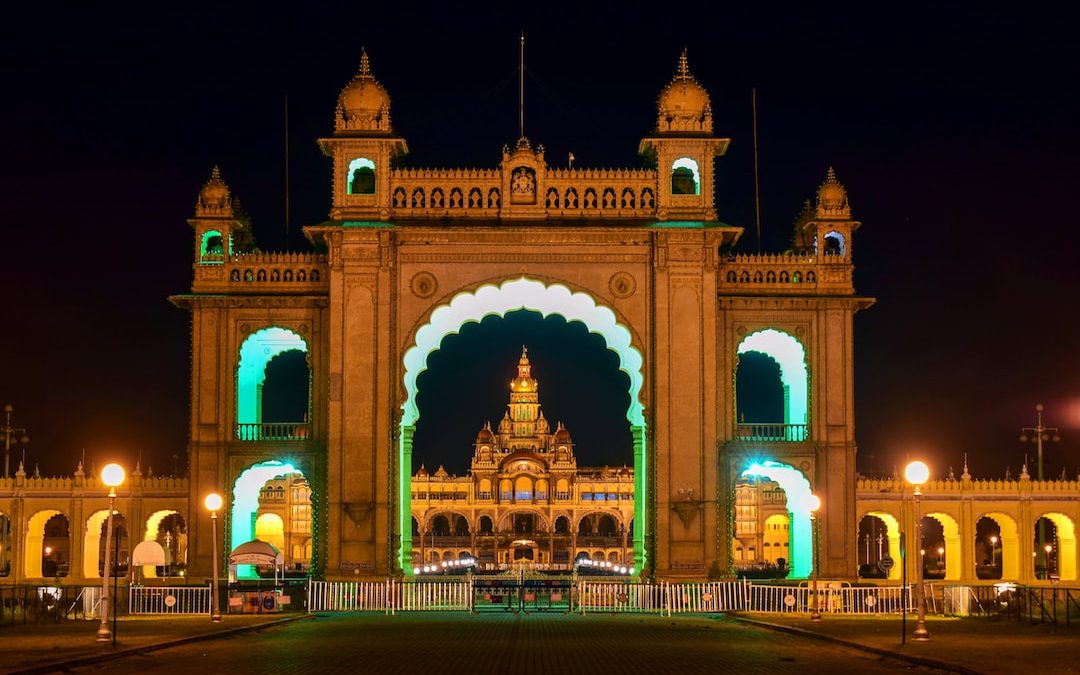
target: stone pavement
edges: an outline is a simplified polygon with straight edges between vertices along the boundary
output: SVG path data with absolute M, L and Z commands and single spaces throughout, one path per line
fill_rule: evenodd
M 60 623 L 30 623 L 0 626 L 0 673 L 11 672 L 55 662 L 94 657 L 186 638 L 231 631 L 237 628 L 266 624 L 282 619 L 282 615 L 229 615 L 223 624 L 213 624 L 207 616 L 195 617 L 191 616 L 120 618 L 117 623 L 117 643 L 115 647 L 110 643 L 99 644 L 94 641 L 99 621 L 71 621 Z
M 205 641 L 71 670 L 80 673 L 197 673 L 201 674 L 267 672 L 295 675 L 307 673 L 535 673 L 556 674 L 639 673 L 687 675 L 693 673 L 746 673 L 774 675 L 779 672 L 836 674 L 861 671 L 878 673 L 943 672 L 832 644 L 744 625 L 722 617 L 675 617 L 627 615 L 594 615 L 494 614 L 474 616 L 458 613 L 430 613 L 389 616 L 371 614 L 329 615 L 223 639 Z
M 1003 619 L 966 619 L 926 617 L 931 640 L 923 643 L 913 642 L 909 636 L 915 625 L 914 617 L 907 617 L 908 641 L 901 646 L 901 618 L 892 616 L 847 618 L 826 615 L 821 623 L 813 625 L 805 615 L 745 614 L 747 620 L 792 628 L 841 641 L 958 666 L 968 671 L 987 674 L 1036 673 L 1043 675 L 1080 673 L 1080 625 L 1032 624 L 1028 622 Z

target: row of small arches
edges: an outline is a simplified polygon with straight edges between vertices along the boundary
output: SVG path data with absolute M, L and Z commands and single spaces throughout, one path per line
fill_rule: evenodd
M 604 188 L 598 201 L 596 189 L 590 187 L 585 189 L 581 200 L 576 188 L 567 188 L 561 197 L 556 188 L 552 187 L 547 190 L 544 205 L 548 208 L 559 208 L 574 209 L 578 208 L 591 209 L 601 208 L 606 209 L 633 209 L 637 208 L 650 209 L 655 206 L 655 197 L 652 188 L 643 188 L 639 200 L 634 190 L 629 187 L 623 188 L 621 192 L 617 194 L 614 188 Z
M 233 269 L 230 273 L 230 282 L 267 282 L 303 282 L 310 281 L 315 282 L 320 281 L 321 275 L 319 269 L 299 269 L 295 270 L 289 269 L 282 270 L 278 269 L 260 269 L 256 270 L 250 269 L 243 270 Z
M 760 271 L 752 273 L 745 269 L 741 273 L 731 270 L 727 272 L 726 279 L 727 283 L 753 283 L 757 284 L 764 283 L 816 283 L 816 275 L 815 271 L 809 271 L 804 274 L 798 270 L 790 273 L 785 269 L 778 272 L 771 270 L 764 273 Z
M 395 208 L 444 208 L 456 209 L 467 208 L 473 209 L 484 208 L 499 208 L 501 201 L 501 195 L 498 188 L 490 188 L 485 195 L 479 187 L 472 187 L 466 195 L 462 188 L 455 187 L 450 190 L 448 199 L 443 188 L 439 187 L 433 188 L 429 194 L 421 187 L 415 187 L 410 191 L 403 187 L 397 187 L 393 193 L 392 201 Z

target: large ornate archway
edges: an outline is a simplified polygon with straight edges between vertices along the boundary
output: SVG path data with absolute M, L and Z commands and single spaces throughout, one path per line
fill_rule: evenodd
M 427 356 L 439 348 L 445 336 L 459 331 L 464 324 L 480 320 L 489 315 L 504 316 L 511 311 L 528 310 L 544 315 L 557 314 L 569 321 L 580 321 L 591 332 L 603 337 L 607 347 L 618 355 L 620 369 L 630 377 L 630 403 L 626 414 L 634 441 L 635 491 L 635 518 L 643 524 L 647 507 L 646 454 L 646 425 L 641 394 L 644 378 L 642 352 L 632 344 L 631 331 L 619 322 L 614 311 L 596 301 L 590 294 L 573 292 L 565 285 L 556 283 L 548 284 L 524 276 L 497 284 L 484 284 L 474 291 L 457 294 L 448 302 L 431 311 L 428 321 L 416 331 L 414 343 L 405 353 L 403 360 L 406 398 L 402 406 L 399 441 L 399 488 L 398 492 L 399 544 L 398 562 L 403 570 L 411 570 L 411 501 L 411 484 L 412 436 L 420 413 L 416 403 L 417 379 L 427 366 Z M 639 527 L 634 534 L 634 554 L 640 568 L 645 566 L 645 527 Z

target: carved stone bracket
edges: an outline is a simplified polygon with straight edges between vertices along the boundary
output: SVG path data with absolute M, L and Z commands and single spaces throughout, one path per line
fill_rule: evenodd
M 365 521 L 369 518 L 373 510 L 373 504 L 369 502 L 348 502 L 343 504 L 343 508 L 350 519 L 356 526 L 360 526 Z
M 684 500 L 673 503 L 673 508 L 686 529 L 688 529 L 701 509 L 701 502 L 692 500 Z

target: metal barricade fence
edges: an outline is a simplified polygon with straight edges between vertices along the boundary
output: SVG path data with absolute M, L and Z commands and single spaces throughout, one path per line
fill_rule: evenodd
M 131 586 L 128 595 L 128 610 L 130 614 L 209 615 L 211 611 L 212 589 L 211 585 L 201 586 Z
M 577 610 L 582 614 L 589 612 L 632 613 L 646 613 L 663 612 L 665 607 L 663 586 L 659 584 L 644 583 L 580 581 L 578 585 L 577 594 Z
M 665 604 L 668 615 L 675 613 L 700 613 L 742 611 L 746 609 L 749 583 L 745 581 L 689 582 L 664 584 L 665 592 Z
M 459 581 L 425 581 L 391 581 L 391 614 L 400 611 L 471 611 L 473 606 L 473 585 L 471 580 Z
M 375 611 L 390 612 L 389 602 L 391 581 L 370 581 L 348 582 L 318 581 L 311 580 L 309 584 L 309 602 L 308 606 L 309 612 L 346 611 Z
M 762 585 L 750 584 L 748 588 L 747 602 L 746 611 L 777 613 L 794 613 L 810 611 L 810 596 L 809 589 L 799 586 Z

